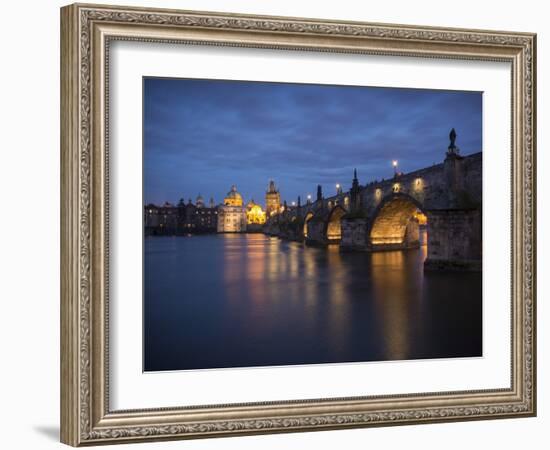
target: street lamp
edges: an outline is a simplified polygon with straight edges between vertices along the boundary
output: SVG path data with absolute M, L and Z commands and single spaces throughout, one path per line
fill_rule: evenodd
M 340 189 L 341 187 L 339 183 L 337 183 L 336 186 L 336 191 L 338 195 L 340 193 Z
M 397 160 L 393 160 L 392 163 L 392 165 L 394 169 L 394 175 L 397 175 L 397 170 L 398 162 Z

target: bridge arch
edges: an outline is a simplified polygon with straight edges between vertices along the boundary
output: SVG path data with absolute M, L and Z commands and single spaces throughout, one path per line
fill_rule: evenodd
M 419 224 L 426 224 L 426 217 L 423 205 L 413 197 L 407 194 L 399 192 L 394 192 L 383 198 L 374 212 L 368 228 L 368 238 L 372 248 L 381 250 L 388 249 L 414 248 L 420 246 Z
M 341 222 L 342 217 L 348 212 L 340 205 L 335 205 L 330 211 L 327 217 L 326 225 L 325 230 L 325 235 L 328 243 L 340 243 L 342 233 Z

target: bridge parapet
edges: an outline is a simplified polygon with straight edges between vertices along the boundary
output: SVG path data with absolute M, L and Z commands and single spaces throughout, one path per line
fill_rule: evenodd
M 391 179 L 380 181 L 372 182 L 361 188 L 361 204 L 367 215 L 372 214 L 384 198 L 396 193 L 407 194 L 419 202 L 425 210 L 469 207 L 467 208 L 477 207 L 481 204 L 482 184 L 482 153 L 480 152 L 464 157 L 447 158 L 445 162 L 412 172 L 399 175 Z

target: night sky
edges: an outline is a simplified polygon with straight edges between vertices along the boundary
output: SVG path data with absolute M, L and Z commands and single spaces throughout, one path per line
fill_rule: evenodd
M 212 195 L 218 205 L 234 183 L 246 202 L 252 198 L 263 205 L 265 192 L 270 179 L 274 179 L 282 195 L 289 203 L 301 195 L 304 202 L 308 193 L 315 197 L 317 184 L 322 184 L 325 196 L 334 195 L 336 182 L 348 190 L 356 167 L 360 184 L 393 176 L 392 159 L 398 160 L 400 171 L 408 172 L 442 162 L 449 142 L 448 133 L 453 126 L 457 132 L 457 145 L 464 156 L 482 150 L 482 94 L 478 92 L 447 91 L 253 82 L 206 80 L 144 78 L 144 203 L 162 204 L 166 201 L 175 203 L 181 198 L 194 200 L 200 192 L 207 203 Z

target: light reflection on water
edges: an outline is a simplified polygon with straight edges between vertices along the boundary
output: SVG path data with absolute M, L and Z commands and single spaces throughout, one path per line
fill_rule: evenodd
M 481 275 L 469 273 L 424 274 L 422 266 L 427 249 L 373 253 L 342 253 L 337 246 L 314 248 L 257 234 L 237 235 L 226 234 L 185 237 L 146 238 L 145 243 L 145 291 L 144 306 L 145 370 L 162 370 L 349 362 L 481 355 Z

